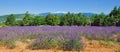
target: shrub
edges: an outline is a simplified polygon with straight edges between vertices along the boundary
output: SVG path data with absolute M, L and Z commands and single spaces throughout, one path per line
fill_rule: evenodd
M 62 42 L 61 46 L 62 44 L 61 48 L 63 48 L 63 50 L 67 50 L 70 51 L 75 50 L 80 51 L 84 46 L 83 42 L 79 40 L 80 41 L 76 40 L 71 40 L 67 41 Z
M 11 40 L 7 42 L 7 44 L 8 48 L 12 49 L 16 47 L 15 44 L 15 40 Z
M 43 40 L 45 41 L 34 42 L 31 46 L 30 44 L 31 49 L 35 50 L 36 49 L 49 49 L 56 48 L 58 43 L 58 41 L 54 40 Z
M 110 37 L 106 40 L 116 42 L 115 38 L 111 37 Z
M 116 43 L 117 42 L 111 41 L 100 41 L 100 44 L 106 46 L 114 46 Z
M 26 38 L 30 39 L 34 39 L 38 36 L 36 35 L 30 35 Z
M 15 48 L 15 40 L 7 40 L 9 41 L 5 40 L 0 40 L 0 45 L 3 46 L 7 45 L 7 47 L 11 49 Z
M 103 37 L 99 35 L 93 35 L 95 36 L 91 35 L 86 35 L 85 37 L 90 40 L 103 40 Z
M 39 49 L 39 43 L 35 43 L 31 45 L 30 46 L 30 47 L 32 50 L 37 49 Z
M 119 48 L 114 51 L 116 52 L 120 52 L 120 48 Z
M 6 44 L 6 40 L 0 40 L 0 46 L 4 46 Z

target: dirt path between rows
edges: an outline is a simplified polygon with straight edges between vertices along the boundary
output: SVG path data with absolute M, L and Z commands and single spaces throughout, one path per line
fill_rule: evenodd
M 120 45 L 110 46 L 104 46 L 99 44 L 99 41 L 96 41 L 92 40 L 94 41 L 86 40 L 85 38 L 84 42 L 85 40 L 86 47 L 80 52 L 114 52 L 114 50 L 116 50 L 119 46 L 120 48 Z M 8 49 L 8 48 L 4 46 L 5 47 L 0 47 L 0 52 L 71 52 L 73 51 L 69 51 L 55 50 L 52 49 L 48 50 L 34 50 L 26 49 L 26 47 L 28 44 L 27 43 L 23 43 L 19 41 L 17 42 L 16 43 L 16 48 L 12 49 Z M 75 52 L 75 51 L 74 50 L 74 52 Z

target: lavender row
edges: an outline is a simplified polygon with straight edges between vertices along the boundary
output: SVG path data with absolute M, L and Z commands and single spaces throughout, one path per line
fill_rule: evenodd
M 88 26 L 84 27 L 80 26 L 26 26 L 22 27 L 4 27 L 0 28 L 0 39 L 8 39 L 6 40 L 13 39 L 17 39 L 21 36 L 37 35 L 38 35 L 42 36 L 40 35 L 47 35 L 45 36 L 50 35 L 48 36 L 53 35 L 59 36 L 58 37 L 58 38 L 62 36 L 63 35 L 65 35 L 64 39 L 65 37 L 65 39 L 69 37 L 71 38 L 75 38 L 82 35 L 82 36 L 86 35 L 84 36 L 91 36 L 96 37 L 97 36 L 101 36 L 105 38 L 111 37 L 112 36 L 116 34 L 119 34 L 120 32 L 120 27 L 102 27 Z

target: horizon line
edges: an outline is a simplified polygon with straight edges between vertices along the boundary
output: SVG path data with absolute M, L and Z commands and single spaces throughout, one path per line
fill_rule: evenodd
M 45 12 L 33 13 L 28 11 L 30 15 L 31 14 L 34 14 L 39 15 L 41 13 L 54 13 L 52 14 L 58 13 L 62 13 L 67 14 L 68 12 L 73 13 L 91 13 L 95 14 L 99 14 L 101 13 L 89 12 L 77 12 L 65 11 L 61 11 L 51 12 L 47 11 L 49 12 Z M 8 15 L 13 14 L 25 14 L 27 11 L 23 13 L 13 13 L 3 14 L 1 15 L 0 13 L 0 16 Z M 110 14 L 108 13 L 100 12 L 103 13 L 106 15 Z

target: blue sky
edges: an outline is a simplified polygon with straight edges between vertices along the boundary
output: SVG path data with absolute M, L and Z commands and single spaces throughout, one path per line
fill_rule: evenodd
M 4 15 L 14 13 L 12 14 L 26 13 L 24 12 L 29 11 L 29 13 L 38 14 L 38 13 L 49 12 L 68 12 L 66 11 L 75 12 L 83 12 L 83 13 L 85 12 L 98 13 L 98 14 L 102 12 L 105 12 L 103 13 L 108 14 L 114 7 L 115 6 L 120 6 L 120 0 L 0 0 L 0 15 Z

